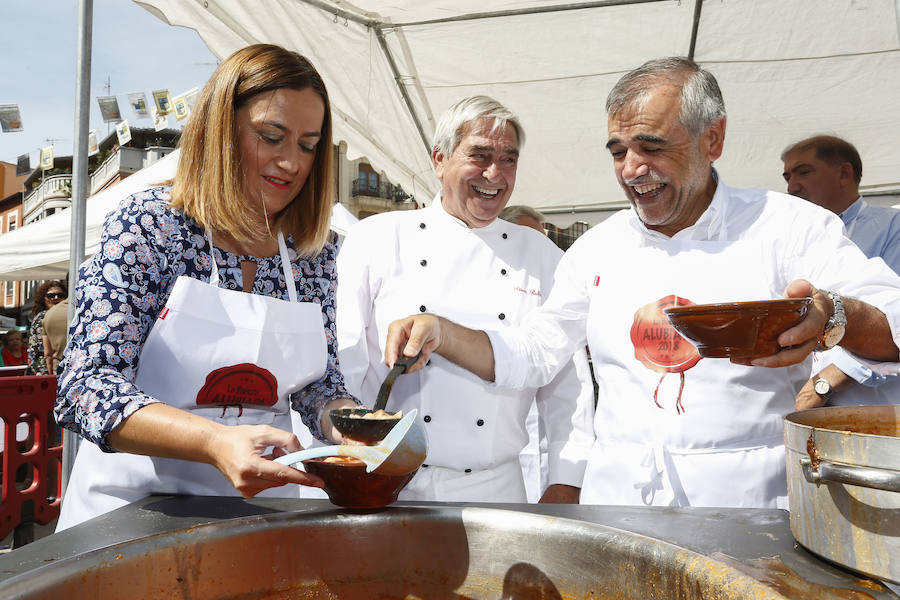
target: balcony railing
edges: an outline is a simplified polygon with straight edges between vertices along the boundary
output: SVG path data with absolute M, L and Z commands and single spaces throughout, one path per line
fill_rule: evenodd
M 383 182 L 376 186 L 370 186 L 366 180 L 357 179 L 353 181 L 351 189 L 351 196 L 357 197 L 362 196 L 391 200 L 397 202 L 403 202 L 409 200 L 410 196 L 403 190 L 401 186 Z
M 72 179 L 72 174 L 60 174 L 46 177 L 42 180 L 38 186 L 25 196 L 23 203 L 23 215 L 26 220 L 34 211 L 39 210 L 46 200 L 54 198 L 67 197 L 71 197 Z
M 123 147 L 114 152 L 90 174 L 88 196 L 93 195 L 108 185 L 108 183 L 123 173 L 132 174 L 144 167 L 146 150 L 138 148 Z M 28 223 L 39 217 L 32 218 L 33 213 L 45 205 L 47 200 L 58 198 L 70 198 L 72 186 L 72 173 L 47 176 L 32 191 L 26 194 L 23 203 L 24 222 Z M 148 157 L 148 164 L 154 162 L 153 158 Z

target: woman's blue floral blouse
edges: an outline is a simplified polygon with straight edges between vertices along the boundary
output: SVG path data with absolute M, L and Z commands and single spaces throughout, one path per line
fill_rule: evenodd
M 58 422 L 108 452 L 115 451 L 107 444 L 107 436 L 121 421 L 145 405 L 161 401 L 143 393 L 134 385 L 141 349 L 178 276 L 185 275 L 208 283 L 211 270 L 210 248 L 202 227 L 169 205 L 171 188 L 157 187 L 129 196 L 108 216 L 101 233 L 100 250 L 81 267 L 75 293 L 77 308 L 75 321 L 70 328 L 70 341 L 61 366 L 55 412 Z M 291 396 L 291 407 L 300 413 L 304 423 L 316 437 L 323 438 L 318 418 L 325 404 L 333 398 L 348 397 L 338 365 L 335 329 L 336 247 L 329 242 L 318 256 L 308 259 L 296 258 L 292 264 L 299 301 L 320 303 L 328 348 L 328 359 L 324 377 Z M 242 290 L 241 260 L 251 260 L 258 264 L 252 293 L 288 300 L 279 253 L 266 259 L 237 255 L 213 247 L 212 254 L 218 266 L 221 287 Z M 286 238 L 289 254 L 294 255 L 293 239 Z

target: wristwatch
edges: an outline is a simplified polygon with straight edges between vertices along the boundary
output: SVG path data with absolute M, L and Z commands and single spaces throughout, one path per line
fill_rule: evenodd
M 820 377 L 815 379 L 813 383 L 813 388 L 815 393 L 826 400 L 830 399 L 833 393 L 833 389 L 830 383 L 825 379 Z
M 826 293 L 833 302 L 833 311 L 831 316 L 826 323 L 822 335 L 815 350 L 828 350 L 836 346 L 842 339 L 845 333 L 847 321 L 841 296 L 827 290 Z

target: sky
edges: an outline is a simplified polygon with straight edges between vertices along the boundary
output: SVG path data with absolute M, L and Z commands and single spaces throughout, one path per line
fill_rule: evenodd
M 78 0 L 3 0 L 0 4 L 3 31 L 0 35 L 0 104 L 18 104 L 24 132 L 0 133 L 0 160 L 15 164 L 18 156 L 29 152 L 32 169 L 39 164 L 39 148 L 53 144 L 55 156 L 70 156 L 73 149 L 78 27 Z M 151 105 L 153 90 L 167 89 L 175 96 L 194 87 L 201 88 L 215 68 L 218 61 L 193 29 L 170 26 L 130 0 L 94 0 L 90 93 L 90 129 L 96 129 L 100 140 L 115 132 L 114 125 L 103 123 L 96 97 L 116 95 L 122 115 L 132 128 L 153 128 L 151 119 L 136 119 L 128 103 L 127 93 L 143 91 Z M 173 115 L 168 115 L 170 127 L 180 128 Z

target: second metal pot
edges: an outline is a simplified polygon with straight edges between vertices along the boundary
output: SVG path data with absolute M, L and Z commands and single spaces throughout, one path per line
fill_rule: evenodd
M 900 447 L 900 405 L 828 407 L 790 413 L 784 421 L 791 530 L 796 540 L 815 554 L 869 576 L 900 584 Z

